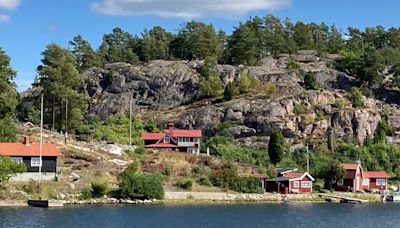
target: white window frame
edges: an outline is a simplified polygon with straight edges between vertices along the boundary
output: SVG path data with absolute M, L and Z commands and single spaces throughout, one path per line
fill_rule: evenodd
M 16 163 L 21 164 L 23 163 L 23 157 L 11 157 L 11 160 Z
M 169 136 L 165 136 L 163 140 L 163 143 L 170 143 L 171 139 Z
M 365 186 L 369 186 L 370 182 L 370 179 L 368 178 L 363 178 L 362 185 Z
M 31 157 L 31 167 L 40 167 L 40 157 Z
M 377 178 L 376 181 L 376 185 L 379 186 L 386 186 L 386 179 L 382 178 Z
M 299 188 L 300 184 L 299 186 L 299 181 L 293 181 L 293 187 L 295 188 Z
M 301 184 L 301 188 L 311 188 L 311 181 L 302 181 Z
M 196 148 L 187 148 L 187 153 L 192 154 L 196 152 Z
M 340 179 L 342 180 L 337 181 L 337 185 L 342 186 L 344 185 L 344 179 Z

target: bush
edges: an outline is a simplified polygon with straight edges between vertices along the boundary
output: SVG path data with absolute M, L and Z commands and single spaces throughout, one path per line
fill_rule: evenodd
M 129 172 L 123 172 L 119 177 L 119 184 L 121 195 L 121 197 L 137 198 L 144 199 L 162 199 L 164 196 L 164 191 L 162 183 L 162 176 L 155 174 L 136 174 Z
M 345 100 L 342 98 L 336 98 L 335 103 L 335 107 L 339 109 L 343 109 L 345 106 Z
M 96 198 L 102 197 L 103 196 L 107 193 L 109 185 L 107 181 L 105 180 L 98 179 L 94 179 L 91 183 L 91 188 L 92 196 Z
M 299 104 L 295 104 L 294 107 L 293 112 L 297 115 L 305 114 L 306 113 L 306 109 L 305 106 L 301 103 L 297 103 Z
M 206 170 L 205 172 L 204 168 L 197 166 L 196 166 L 192 168 L 192 173 L 195 175 L 201 175 L 206 173 Z
M 205 97 L 209 97 L 213 98 L 221 96 L 224 92 L 224 88 L 219 76 L 217 73 L 211 73 L 205 77 L 202 77 L 199 82 L 199 87 L 201 92 Z
M 224 100 L 228 100 L 227 101 L 234 99 L 233 98 L 236 94 L 236 87 L 233 83 L 229 83 L 225 88 L 224 93 Z
M 146 148 L 145 150 L 144 146 L 139 146 L 133 151 L 137 154 L 142 155 L 146 153 Z
M 141 164 L 139 160 L 135 159 L 133 162 L 128 165 L 124 172 L 129 173 L 136 174 L 140 173 L 141 169 Z
M 92 198 L 92 191 L 88 189 L 83 189 L 85 190 L 82 190 L 80 195 L 79 198 L 81 200 L 88 200 Z
M 321 87 L 320 86 L 316 78 L 314 73 L 309 72 L 309 73 L 306 74 L 304 78 L 304 84 L 306 89 L 309 90 L 317 90 Z
M 363 98 L 361 93 L 358 88 L 354 87 L 352 87 L 350 92 L 350 96 L 353 106 L 353 107 L 357 108 L 359 107 L 363 107 L 364 105 Z
M 287 65 L 286 69 L 291 70 L 296 70 L 300 68 L 300 67 L 295 61 L 291 60 L 287 63 Z
M 211 187 L 212 185 L 211 181 L 208 176 L 202 176 L 196 181 L 201 185 Z
M 166 176 L 170 176 L 172 171 L 172 169 L 171 165 L 167 165 L 166 168 L 165 166 L 162 172 L 162 174 Z
M 193 182 L 192 179 L 184 178 L 180 178 L 176 181 L 175 185 L 181 188 L 182 189 L 187 190 L 191 190 Z

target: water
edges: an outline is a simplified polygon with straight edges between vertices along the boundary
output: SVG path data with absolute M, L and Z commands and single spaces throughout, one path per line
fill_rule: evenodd
M 349 227 L 400 227 L 400 204 L 341 204 L 319 203 L 290 203 L 286 204 L 233 204 L 219 205 L 215 204 L 209 205 L 158 205 L 136 206 L 89 206 L 46 209 L 38 208 L 0 208 L 0 227 L 129 227 L 176 227 L 180 228 L 205 227 L 288 227 L 338 227 L 342 228 Z

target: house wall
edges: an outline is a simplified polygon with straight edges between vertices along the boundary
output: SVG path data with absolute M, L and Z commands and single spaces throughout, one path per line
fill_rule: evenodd
M 303 193 L 312 192 L 312 184 L 313 184 L 311 180 L 308 176 L 305 176 L 304 178 L 298 181 L 299 183 L 298 187 L 295 187 L 295 181 L 290 181 L 290 189 L 293 193 L 294 192 L 298 191 Z M 307 181 L 311 183 L 310 187 L 302 187 L 302 182 L 307 182 Z
M 384 186 L 380 186 L 376 185 L 376 178 L 370 178 L 370 182 L 369 189 L 370 189 L 386 190 L 387 188 L 387 179 L 385 179 L 385 184 Z
M 42 172 L 50 172 L 55 173 L 57 170 L 57 157 L 42 157 Z M 31 164 L 31 157 L 23 157 L 23 162 L 26 166 L 27 168 L 27 172 L 37 172 L 39 171 L 39 167 L 32 167 Z
M 289 182 L 287 181 L 282 181 L 278 182 L 272 181 L 266 181 L 265 184 L 265 188 L 266 192 L 272 192 L 284 194 L 288 194 L 289 188 Z
M 154 144 L 158 142 L 158 140 L 144 140 L 144 144 L 145 146 L 148 145 Z

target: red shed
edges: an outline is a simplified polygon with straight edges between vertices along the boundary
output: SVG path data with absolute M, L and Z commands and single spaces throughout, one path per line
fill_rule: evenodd
M 341 180 L 336 183 L 335 190 L 340 191 L 351 191 L 355 192 L 363 190 L 362 189 L 363 171 L 361 165 L 356 163 L 343 163 L 342 166 L 345 172 L 345 177 Z
M 389 177 L 389 175 L 384 171 L 365 171 L 364 174 L 363 185 L 363 189 L 366 190 L 387 190 L 387 180 Z
M 272 179 L 266 181 L 266 191 L 271 192 L 276 192 L 284 194 L 293 193 L 308 193 L 312 192 L 312 183 L 314 179 L 309 173 L 305 172 L 288 172 L 290 173 L 286 173 L 279 177 Z

